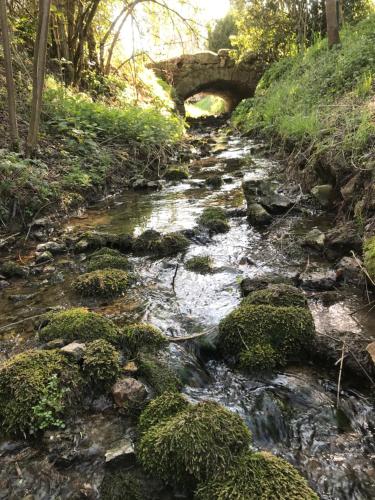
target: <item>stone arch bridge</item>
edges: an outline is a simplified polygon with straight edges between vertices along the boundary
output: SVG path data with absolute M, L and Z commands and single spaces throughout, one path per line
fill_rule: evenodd
M 250 55 L 244 60 L 238 63 L 231 59 L 228 49 L 222 49 L 217 54 L 212 52 L 204 52 L 191 55 L 184 55 L 171 59 L 150 64 L 149 67 L 154 70 L 157 75 L 173 87 L 175 95 L 176 108 L 181 114 L 185 114 L 184 102 L 191 97 L 200 93 L 212 94 L 222 97 L 226 104 L 227 111 L 231 112 L 243 98 L 252 97 L 259 81 L 264 71 L 264 66 L 255 55 Z

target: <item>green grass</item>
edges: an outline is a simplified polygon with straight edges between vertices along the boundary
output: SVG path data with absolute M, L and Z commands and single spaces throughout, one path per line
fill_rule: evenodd
M 185 107 L 187 116 L 194 118 L 205 116 L 214 115 L 218 115 L 226 111 L 226 106 L 224 100 L 218 96 L 211 95 L 207 95 L 196 103 L 189 102 L 185 103 Z

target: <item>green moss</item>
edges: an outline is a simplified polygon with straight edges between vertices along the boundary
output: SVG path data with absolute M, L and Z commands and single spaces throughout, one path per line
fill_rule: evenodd
M 89 381 L 94 388 L 106 390 L 116 381 L 120 374 L 120 355 L 110 343 L 103 339 L 99 339 L 88 344 L 83 359 L 83 371 Z
M 119 250 L 112 248 L 107 247 L 103 247 L 98 250 L 97 250 L 90 255 L 90 258 L 94 258 L 96 257 L 105 255 L 106 256 L 113 256 L 117 257 L 122 256 L 122 254 Z
M 132 249 L 133 237 L 128 234 L 115 234 L 103 232 L 91 231 L 86 231 L 82 236 L 80 241 L 85 243 L 86 249 L 91 250 L 100 249 L 103 247 L 107 247 L 117 249 L 124 251 L 129 251 Z
M 89 263 L 87 269 L 89 272 L 98 270 L 107 269 L 113 269 L 130 270 L 132 266 L 129 262 L 128 259 L 123 256 L 119 255 L 112 255 L 104 254 L 102 255 L 97 255 L 93 257 L 90 257 Z
M 139 419 L 138 426 L 138 431 L 141 436 L 152 427 L 174 416 L 188 408 L 190 405 L 186 398 L 177 392 L 167 392 L 151 401 L 142 413 Z
M 206 181 L 205 181 L 208 186 L 214 189 L 220 189 L 223 183 L 221 176 L 216 175 L 212 175 L 207 178 Z
M 140 352 L 147 352 L 152 353 L 157 351 L 167 344 L 167 339 L 158 328 L 150 324 L 142 323 L 127 325 L 123 330 L 122 335 L 124 347 L 129 351 L 131 356 L 135 356 Z
M 199 224 L 208 229 L 213 233 L 224 233 L 229 231 L 229 226 L 226 214 L 224 210 L 219 207 L 210 207 L 205 209 L 198 220 Z
M 219 333 L 219 348 L 224 355 L 233 355 L 238 356 L 249 349 L 251 354 L 243 354 L 245 360 L 255 353 L 254 348 L 261 349 L 256 346 L 270 346 L 276 351 L 281 363 L 286 362 L 302 354 L 304 349 L 309 347 L 315 332 L 314 322 L 310 310 L 299 307 L 276 307 L 268 305 L 243 305 L 236 309 L 220 322 Z
M 375 236 L 373 236 L 365 241 L 364 248 L 364 263 L 367 271 L 370 277 L 374 282 L 375 280 Z
M 164 176 L 166 180 L 173 181 L 181 180 L 186 179 L 189 177 L 189 170 L 187 166 L 174 166 L 168 168 Z
M 279 353 L 269 344 L 265 343 L 260 343 L 255 345 L 248 349 L 244 350 L 240 353 L 240 367 L 245 370 L 255 371 L 260 370 L 268 370 L 272 369 L 283 363 Z
M 113 344 L 117 344 L 119 340 L 119 333 L 115 324 L 110 320 L 96 313 L 83 308 L 74 308 L 68 310 L 55 313 L 48 315 L 49 323 L 39 332 L 39 337 L 43 342 L 47 342 L 57 339 L 63 339 L 70 342 L 75 341 L 91 341 L 99 339 L 103 339 Z
M 78 366 L 73 364 L 62 354 L 53 350 L 46 351 L 38 350 L 31 350 L 15 356 L 3 363 L 0 369 L 0 427 L 6 433 L 16 434 L 21 433 L 29 434 L 46 427 L 45 423 L 48 416 L 48 422 L 60 422 L 60 418 L 65 414 L 67 406 L 74 390 L 81 382 Z M 53 379 L 56 384 L 51 394 L 47 389 Z
M 197 256 L 191 258 L 185 262 L 185 268 L 190 271 L 192 271 L 203 274 L 208 273 L 212 271 L 213 263 L 211 257 L 207 256 Z
M 120 295 L 126 291 L 129 287 L 130 278 L 128 273 L 122 270 L 112 269 L 103 269 L 86 273 L 76 278 L 72 285 L 74 290 L 83 296 L 112 297 Z
M 163 362 L 151 356 L 142 355 L 139 360 L 139 373 L 153 389 L 158 396 L 166 392 L 176 392 L 180 390 L 182 386 L 182 383 L 175 373 Z
M 289 500 L 318 500 L 318 496 L 310 489 L 307 482 L 294 467 L 284 460 L 267 452 L 245 453 L 226 470 L 199 487 L 195 497 L 200 500 L 268 500 L 272 499 Z
M 305 295 L 299 290 L 291 285 L 281 284 L 274 284 L 276 285 L 271 285 L 264 289 L 258 290 L 251 293 L 242 301 L 242 305 L 258 304 L 271 305 L 277 307 L 286 307 L 290 306 L 299 307 L 307 307 L 307 301 Z
M 143 484 L 141 480 L 133 474 L 133 471 L 119 470 L 115 470 L 107 471 L 100 487 L 100 496 L 101 500 L 146 500 L 148 497 Z
M 28 274 L 24 267 L 13 261 L 5 261 L 0 267 L 0 274 L 4 275 L 7 278 L 20 277 L 24 277 Z
M 175 255 L 186 250 L 190 243 L 188 239 L 181 233 L 177 232 L 164 235 L 154 230 L 147 230 L 136 239 L 133 247 L 135 252 L 142 255 L 147 254 L 159 257 Z
M 232 461 L 233 457 L 247 449 L 251 440 L 251 434 L 240 417 L 214 402 L 203 402 L 194 406 L 190 406 L 184 411 L 150 428 L 142 437 L 140 441 L 138 457 L 146 471 L 171 484 L 194 486 L 198 482 L 204 481 L 212 477 L 212 475 L 225 470 Z

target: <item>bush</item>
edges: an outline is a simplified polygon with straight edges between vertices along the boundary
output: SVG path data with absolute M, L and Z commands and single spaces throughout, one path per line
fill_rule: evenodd
M 151 401 L 142 413 L 139 419 L 138 426 L 138 431 L 140 435 L 144 434 L 146 432 L 152 427 L 174 416 L 188 408 L 190 405 L 186 398 L 177 392 L 167 392 Z
M 72 285 L 74 290 L 83 296 L 90 297 L 114 297 L 120 295 L 126 291 L 129 287 L 130 278 L 128 273 L 122 270 L 112 269 L 103 269 L 86 273 L 76 278 Z
M 74 308 L 55 313 L 51 313 L 46 316 L 49 321 L 47 325 L 40 330 L 39 337 L 42 342 L 48 342 L 57 339 L 62 339 L 69 342 L 78 341 L 88 342 L 99 339 L 103 339 L 113 344 L 117 344 L 119 340 L 119 332 L 115 324 L 110 320 L 94 312 L 89 311 L 84 308 Z
M 208 480 L 212 475 L 225 470 L 236 455 L 246 450 L 250 444 L 251 434 L 240 417 L 222 407 L 214 402 L 201 402 L 150 428 L 142 437 L 140 441 L 138 458 L 146 471 L 158 477 L 170 484 L 194 486 L 196 483 Z
M 181 233 L 177 232 L 164 235 L 154 230 L 147 230 L 136 239 L 134 243 L 134 251 L 139 254 L 149 254 L 157 257 L 170 256 L 175 255 L 186 250 L 190 243 L 188 239 Z
M 208 229 L 213 233 L 224 233 L 229 231 L 229 226 L 226 214 L 224 210 L 218 207 L 211 207 L 205 209 L 200 217 L 198 221 L 200 225 Z
M 86 269 L 90 272 L 105 269 L 115 269 L 128 270 L 132 267 L 127 258 L 120 255 L 115 255 L 103 254 L 101 255 L 97 255 L 90 258 L 89 263 Z
M 364 248 L 364 264 L 369 275 L 374 282 L 375 280 L 375 236 L 373 236 L 365 241 Z
M 176 392 L 180 390 L 182 386 L 182 383 L 175 373 L 163 362 L 151 356 L 142 355 L 139 360 L 139 373 L 153 389 L 158 396 L 166 392 Z
M 268 500 L 273 499 L 288 500 L 318 500 L 318 496 L 310 489 L 307 482 L 294 467 L 284 460 L 267 452 L 245 453 L 228 468 L 198 488 L 195 496 L 200 500 Z
M 185 266 L 186 270 L 192 271 L 203 274 L 207 273 L 211 273 L 213 264 L 211 257 L 207 256 L 195 256 L 197 257 L 193 257 L 186 261 Z
M 186 179 L 189 177 L 189 172 L 188 167 L 184 166 L 174 166 L 168 168 L 164 175 L 165 179 L 171 181 L 176 181 Z
M 0 425 L 4 432 L 14 434 L 29 434 L 50 427 L 56 426 L 61 427 L 67 404 L 72 396 L 72 391 L 77 388 L 81 381 L 78 367 L 67 360 L 65 356 L 54 350 L 45 351 L 39 350 L 30 350 L 15 356 L 4 362 L 0 369 Z
M 150 324 L 142 323 L 128 325 L 124 328 L 122 333 L 124 346 L 134 358 L 139 352 L 145 352 L 152 353 L 157 351 L 167 344 L 167 340 L 166 338 L 159 329 Z
M 93 387 L 107 390 L 116 381 L 120 374 L 120 355 L 112 345 L 103 339 L 98 339 L 88 344 L 83 357 L 83 371 Z
M 242 305 L 262 305 L 260 304 L 271 305 L 277 307 L 287 307 L 291 306 L 298 307 L 307 307 L 307 301 L 305 295 L 299 290 L 291 285 L 283 284 L 276 284 L 270 285 L 267 288 L 255 291 L 251 293 L 242 301 Z

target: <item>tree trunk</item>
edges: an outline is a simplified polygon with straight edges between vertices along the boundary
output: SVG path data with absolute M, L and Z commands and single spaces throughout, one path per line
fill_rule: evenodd
M 34 156 L 37 148 L 39 128 L 44 84 L 46 64 L 46 57 L 48 37 L 51 0 L 39 0 L 38 29 L 34 49 L 33 74 L 33 89 L 31 109 L 31 115 L 27 140 L 26 149 L 27 156 Z
M 17 122 L 16 111 L 16 92 L 13 74 L 11 48 L 6 7 L 6 0 L 0 0 L 0 24 L 2 35 L 4 55 L 4 62 L 7 87 L 9 124 L 11 143 L 11 149 L 15 151 L 19 151 L 19 139 Z
M 326 0 L 326 16 L 327 26 L 328 46 L 330 49 L 336 45 L 340 44 L 339 29 L 339 11 L 338 0 Z

